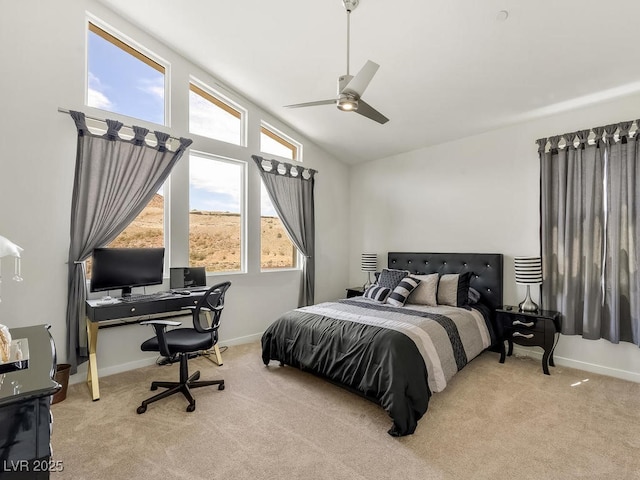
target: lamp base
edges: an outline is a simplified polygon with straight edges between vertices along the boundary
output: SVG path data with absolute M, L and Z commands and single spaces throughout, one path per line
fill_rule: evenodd
M 530 287 L 531 286 L 527 285 L 527 290 L 526 297 L 519 305 L 519 310 L 523 312 L 537 312 L 539 308 L 537 304 L 531 299 L 530 292 Z
M 371 278 L 371 273 L 369 272 L 367 272 L 368 276 L 367 280 L 363 286 L 363 291 L 366 291 L 368 287 L 372 285 Z

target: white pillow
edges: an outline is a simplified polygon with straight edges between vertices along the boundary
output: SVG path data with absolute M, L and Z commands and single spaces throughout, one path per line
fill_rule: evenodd
M 410 295 L 406 303 L 411 304 L 415 304 L 431 306 L 437 306 L 437 293 L 439 276 L 438 272 L 433 274 L 423 275 L 410 275 L 420 280 L 420 282 Z

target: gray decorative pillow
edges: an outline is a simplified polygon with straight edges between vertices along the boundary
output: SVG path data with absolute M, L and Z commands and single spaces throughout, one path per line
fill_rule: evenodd
M 441 276 L 439 281 L 437 295 L 437 303 L 440 305 L 446 305 L 460 307 L 467 305 L 468 301 L 468 295 L 471 272 L 466 272 L 461 274 L 446 274 Z
M 380 303 L 385 303 L 388 297 L 391 293 L 391 289 L 380 286 L 376 284 L 371 284 L 366 290 L 363 295 L 363 297 L 373 300 Z
M 411 276 L 404 277 L 387 298 L 386 303 L 399 307 L 403 306 L 412 292 L 417 287 L 420 282 L 420 280 Z
M 398 285 L 403 278 L 409 275 L 409 271 L 404 270 L 400 270 L 390 269 L 384 268 L 380 274 L 377 281 L 378 285 L 388 288 L 392 291 Z
M 407 301 L 408 304 L 414 304 L 432 306 L 437 306 L 437 293 L 439 277 L 439 273 L 432 273 L 434 274 L 422 275 L 411 275 L 411 276 L 420 280 L 419 284 L 409 297 Z

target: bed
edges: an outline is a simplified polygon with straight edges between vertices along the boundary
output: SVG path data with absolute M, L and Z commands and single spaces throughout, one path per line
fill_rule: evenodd
M 476 294 L 473 305 L 417 305 L 408 303 L 403 306 L 393 305 L 359 297 L 324 303 L 289 311 L 271 324 L 262 336 L 262 358 L 265 364 L 275 361 L 313 373 L 379 404 L 387 411 L 393 423 L 388 433 L 394 437 L 412 434 L 426 411 L 432 393 L 443 390 L 453 375 L 479 354 L 499 344 L 494 325 L 495 309 L 502 306 L 503 276 L 503 258 L 501 254 L 470 253 L 419 253 L 389 252 L 387 274 L 400 270 L 423 279 L 425 275 L 437 273 L 436 278 L 465 278 Z

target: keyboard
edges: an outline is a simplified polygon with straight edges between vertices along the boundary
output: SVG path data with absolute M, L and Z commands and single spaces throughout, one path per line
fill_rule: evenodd
M 149 301 L 174 297 L 170 292 L 154 292 L 156 293 L 144 294 L 133 294 L 129 296 L 120 298 L 120 300 L 125 303 L 138 302 Z

